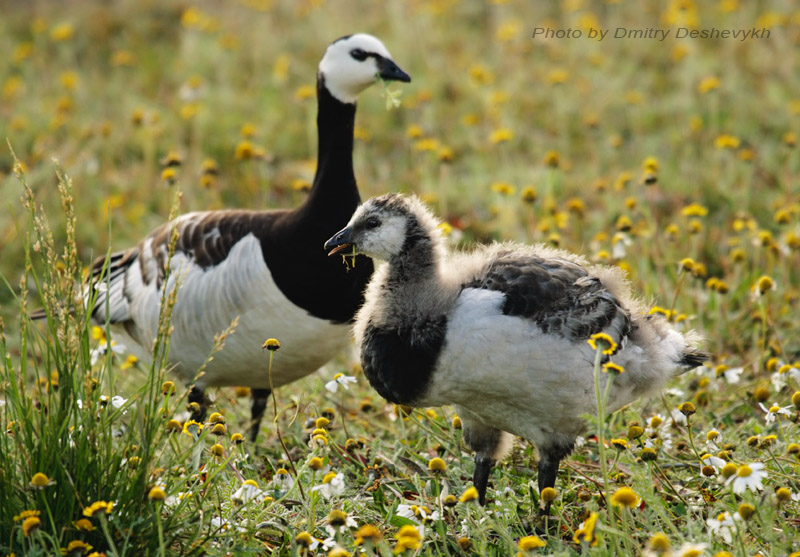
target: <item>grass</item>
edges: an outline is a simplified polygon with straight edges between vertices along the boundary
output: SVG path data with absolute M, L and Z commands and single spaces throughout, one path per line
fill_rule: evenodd
M 16 6 L 0 19 L 0 46 L 7 62 L 0 67 L 0 132 L 13 149 L 0 151 L 0 190 L 7 202 L 1 214 L 0 373 L 0 551 L 19 555 L 82 554 L 327 554 L 335 551 L 432 555 L 576 554 L 773 555 L 798 552 L 800 338 L 796 333 L 800 299 L 800 149 L 800 81 L 792 54 L 800 37 L 800 14 L 789 0 L 560 3 L 524 7 L 500 2 L 415 0 L 391 5 L 247 0 L 239 3 L 146 3 L 124 0 L 112 4 L 43 2 Z M 301 202 L 313 174 L 316 64 L 329 40 L 362 29 L 380 37 L 414 81 L 402 87 L 402 105 L 388 112 L 376 86 L 359 100 L 355 165 L 363 197 L 395 190 L 419 193 L 448 222 L 453 243 L 500 240 L 552 243 L 627 270 L 634 287 L 683 330 L 704 335 L 713 362 L 675 380 L 661 397 L 633 404 L 611 415 L 588 416 L 586 441 L 561 466 L 550 518 L 538 519 L 534 447 L 521 441 L 493 474 L 486 509 L 469 500 L 473 457 L 462 447 L 457 418 L 450 408 L 412 410 L 393 407 L 372 392 L 351 356 L 343 355 L 318 374 L 279 389 L 257 446 L 237 442 L 248 421 L 248 399 L 235 389 L 219 389 L 214 408 L 224 426 L 184 424 L 185 388 L 170 386 L 167 334 L 162 334 L 154 364 L 134 361 L 75 304 L 86 266 L 94 256 L 131 245 L 176 211 L 229 207 L 293 206 Z M 674 28 L 693 24 L 700 28 L 770 28 L 768 40 L 530 39 L 533 28 Z M 357 381 L 332 393 L 324 385 L 340 372 Z M 43 306 L 49 313 L 46 323 L 30 323 L 28 313 Z M 530 536 L 534 525 L 548 532 L 543 549 Z M 759 489 L 733 489 L 764 472 Z M 164 300 L 162 331 L 167 331 L 171 301 Z

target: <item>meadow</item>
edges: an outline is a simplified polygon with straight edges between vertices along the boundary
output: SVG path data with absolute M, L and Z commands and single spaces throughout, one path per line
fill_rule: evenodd
M 521 2 L 498 0 L 403 0 L 385 4 L 350 0 L 298 0 L 57 2 L 4 2 L 0 29 L 0 190 L 0 424 L 0 553 L 10 555 L 675 555 L 800 555 L 800 59 L 800 11 L 792 0 L 634 0 Z M 243 439 L 250 413 L 245 389 L 218 389 L 207 424 L 187 422 L 185 388 L 168 371 L 169 299 L 153 363 L 135 360 L 79 307 L 69 317 L 58 310 L 75 300 L 92 259 L 134 244 L 176 212 L 227 207 L 293 207 L 307 195 L 315 169 L 315 68 L 329 42 L 359 30 L 379 36 L 413 82 L 371 87 L 359 100 L 354 163 L 362 199 L 392 190 L 419 194 L 438 214 L 453 247 L 497 240 L 548 243 L 626 270 L 634 288 L 682 331 L 698 330 L 712 361 L 672 381 L 661 396 L 632 404 L 610 416 L 588 416 L 584 441 L 562 465 L 554 493 L 537 493 L 535 447 L 522 440 L 492 474 L 487 507 L 478 506 L 471 484 L 472 454 L 461 446 L 460 420 L 451 408 L 411 409 L 392 406 L 371 390 L 351 350 L 313 375 L 278 390 L 255 446 Z M 763 31 L 744 40 L 689 34 L 711 28 Z M 647 29 L 687 30 L 684 38 L 647 34 Z M 572 38 L 536 34 L 535 29 L 573 30 Z M 553 501 L 550 517 L 538 516 L 541 496 Z M 45 307 L 49 320 L 32 324 L 28 314 Z M 341 373 L 355 383 L 332 382 Z M 265 365 L 281 351 L 265 352 Z M 399 92 L 400 106 L 386 105 Z

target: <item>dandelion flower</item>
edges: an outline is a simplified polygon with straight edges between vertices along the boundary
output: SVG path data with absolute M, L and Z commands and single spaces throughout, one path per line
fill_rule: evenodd
M 357 382 L 356 378 L 352 376 L 345 375 L 342 373 L 337 373 L 332 380 L 325 384 L 325 388 L 329 391 L 334 393 L 337 392 L 338 386 L 341 385 L 345 389 L 349 389 L 348 384 Z
M 597 520 L 599 516 L 597 512 L 591 512 L 588 518 L 584 522 L 580 524 L 574 535 L 573 540 L 576 543 L 581 544 L 586 543 L 593 547 L 599 544 L 594 532 Z
M 114 502 L 97 501 L 86 507 L 83 511 L 83 515 L 90 518 L 94 516 L 99 513 L 104 514 L 110 514 L 114 506 Z
M 22 530 L 25 537 L 29 537 L 32 532 L 39 528 L 41 524 L 41 520 L 36 516 L 30 516 L 24 520 L 22 524 Z
M 602 354 L 607 355 L 613 355 L 617 349 L 617 344 L 610 335 L 601 332 L 592 335 L 587 341 L 593 350 L 602 350 Z

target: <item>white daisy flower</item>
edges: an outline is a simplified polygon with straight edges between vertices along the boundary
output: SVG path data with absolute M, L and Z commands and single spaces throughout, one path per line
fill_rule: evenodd
M 740 367 L 729 368 L 721 372 L 721 374 L 725 379 L 726 382 L 730 384 L 735 384 L 739 383 L 740 377 L 744 370 L 744 368 L 740 366 Z
M 356 378 L 352 376 L 348 376 L 341 373 L 337 373 L 331 381 L 325 384 L 325 388 L 331 392 L 337 392 L 338 386 L 341 385 L 345 389 L 349 389 L 348 384 L 357 382 Z
M 129 399 L 126 399 L 118 395 L 111 397 L 111 403 L 115 408 L 119 408 L 123 406 L 127 401 Z
M 276 472 L 271 481 L 271 484 L 279 496 L 288 492 L 294 486 L 294 480 L 287 470 L 280 468 Z
M 766 424 L 770 424 L 776 420 L 778 415 L 780 414 L 788 416 L 792 415 L 792 406 L 783 407 L 779 407 L 777 403 L 773 403 L 768 409 L 763 403 L 759 403 L 759 407 L 765 412 L 765 420 Z
M 678 425 L 687 425 L 687 417 L 681 411 L 677 409 L 673 409 L 671 412 L 671 417 L 674 423 Z
M 730 515 L 727 511 L 719 514 L 716 518 L 709 518 L 706 520 L 709 534 L 723 539 L 726 543 L 731 544 L 733 540 L 733 535 L 738 529 L 737 519 L 736 515 Z
M 726 465 L 726 461 L 720 458 L 708 454 L 702 456 L 701 460 L 705 465 L 713 467 L 716 472 L 719 472 L 720 469 Z
M 330 499 L 331 497 L 341 495 L 345 489 L 344 475 L 341 473 L 329 472 L 324 476 L 322 484 L 312 487 L 310 491 L 319 491 L 326 499 Z
M 680 546 L 674 554 L 677 557 L 695 557 L 704 554 L 708 544 L 704 543 L 697 543 L 685 542 Z
M 238 490 L 231 497 L 233 502 L 238 505 L 246 504 L 262 496 L 263 492 L 254 480 L 246 480 Z
M 762 482 L 767 476 L 763 463 L 757 462 L 748 465 L 746 464 L 739 467 L 736 474 L 729 478 L 726 484 L 733 482 L 733 490 L 735 494 L 739 494 L 743 493 L 748 489 L 754 492 L 763 489 Z

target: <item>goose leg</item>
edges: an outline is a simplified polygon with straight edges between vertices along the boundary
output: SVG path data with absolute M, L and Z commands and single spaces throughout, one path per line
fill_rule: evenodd
M 477 490 L 479 495 L 479 503 L 484 506 L 486 502 L 486 492 L 490 473 L 492 468 L 495 464 L 495 460 L 478 452 L 475 457 L 475 465 L 473 479 L 473 484 Z
M 540 458 L 537 469 L 538 471 L 538 486 L 540 494 L 547 487 L 554 488 L 559 466 L 561 460 L 572 452 L 574 445 L 574 440 L 568 443 L 559 443 L 539 448 Z M 550 512 L 551 502 L 547 502 L 540 510 L 540 514 L 547 516 Z
M 265 412 L 267 401 L 271 393 L 271 389 L 252 389 L 251 394 L 251 423 L 249 431 L 249 435 L 250 441 L 254 443 L 257 437 L 262 419 Z

